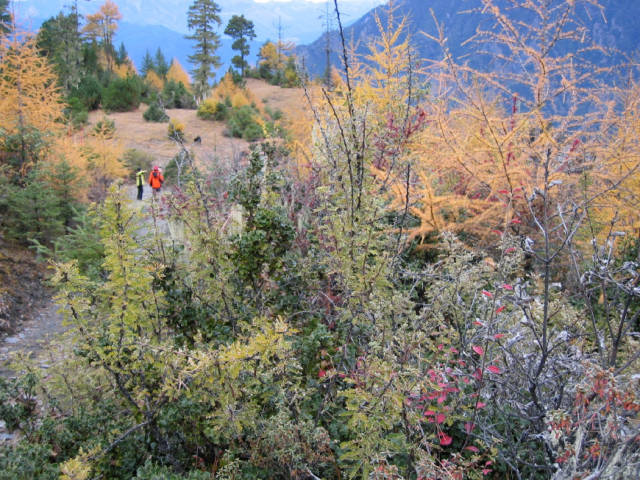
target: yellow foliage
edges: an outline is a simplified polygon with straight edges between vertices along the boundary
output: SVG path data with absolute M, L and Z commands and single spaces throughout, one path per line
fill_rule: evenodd
M 60 469 L 61 473 L 60 480 L 85 480 L 89 478 L 92 467 L 90 458 L 94 457 L 99 451 L 99 447 L 96 447 L 85 453 L 81 448 L 78 454 L 73 458 L 68 460 L 60 465 Z
M 152 70 L 149 70 L 146 75 L 145 79 L 150 86 L 159 91 L 161 91 L 162 90 L 164 86 L 164 82 L 156 72 Z
M 236 91 L 231 98 L 232 107 L 234 108 L 238 108 L 249 105 L 251 103 L 247 97 L 247 95 L 242 91 Z
M 62 96 L 56 84 L 56 76 L 44 57 L 40 56 L 36 47 L 34 38 L 29 38 L 21 43 L 17 34 L 11 38 L 3 37 L 0 42 L 0 127 L 10 134 L 14 134 L 23 128 L 32 127 L 44 132 L 60 132 L 63 128 L 62 124 L 57 121 L 63 117 L 63 103 Z
M 118 178 L 122 178 L 127 175 L 127 171 L 121 160 L 125 151 L 125 147 L 108 132 L 102 131 L 98 131 L 89 136 L 83 150 L 87 160 L 86 169 L 88 176 L 96 178 L 100 177 L 112 180 Z
M 243 88 L 234 83 L 232 75 L 228 72 L 221 80 L 211 93 L 210 98 L 216 101 L 224 103 L 227 98 L 230 99 L 233 107 L 239 107 L 252 104 L 255 104 L 259 106 L 259 103 L 249 90 Z
M 184 140 L 185 129 L 185 125 L 177 120 L 171 119 L 168 126 L 167 132 L 169 139 L 180 140 Z
M 190 89 L 190 77 L 176 58 L 174 58 L 168 71 L 166 77 L 167 81 L 173 81 L 177 83 L 182 82 L 187 89 Z
M 623 107 L 619 114 L 613 111 L 610 112 L 602 132 L 613 133 L 602 137 L 598 143 L 603 146 L 598 156 L 603 159 L 600 170 L 593 172 L 592 178 L 601 177 L 599 182 L 588 182 L 592 195 L 598 195 L 598 186 L 604 184 L 606 190 L 596 203 L 591 221 L 601 230 L 601 235 L 606 236 L 615 220 L 614 230 L 631 234 L 634 239 L 640 235 L 640 167 L 640 85 L 632 85 L 628 91 L 621 92 L 623 98 L 619 99 Z
M 116 75 L 120 78 L 125 78 L 133 75 L 137 75 L 137 72 L 132 62 L 128 59 L 120 65 L 115 65 L 113 70 Z

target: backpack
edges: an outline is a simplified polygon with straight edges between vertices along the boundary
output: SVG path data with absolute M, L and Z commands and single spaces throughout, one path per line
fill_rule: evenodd
M 156 179 L 158 177 L 158 173 L 159 172 L 155 171 L 154 170 L 153 175 Z

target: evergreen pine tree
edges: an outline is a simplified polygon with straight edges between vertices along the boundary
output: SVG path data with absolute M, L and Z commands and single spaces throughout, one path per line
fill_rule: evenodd
M 128 56 L 125 46 L 123 42 L 122 41 L 116 55 L 116 62 L 119 66 L 120 65 L 124 64 L 127 60 Z
M 155 55 L 155 70 L 158 75 L 164 78 L 169 70 L 169 65 L 163 53 L 159 46 Z
M 150 54 L 148 49 L 147 49 L 143 58 L 141 69 L 141 75 L 146 76 L 149 71 L 155 71 L 156 69 L 154 61 Z
M 187 36 L 188 39 L 195 40 L 195 53 L 188 58 L 194 66 L 193 75 L 195 93 L 198 99 L 202 99 L 209 88 L 209 79 L 216 77 L 212 69 L 221 66 L 220 57 L 215 54 L 220 45 L 220 38 L 214 28 L 222 23 L 219 15 L 220 7 L 212 0 L 195 0 L 188 10 L 188 28 L 194 31 L 193 35 Z
M 245 18 L 244 15 L 233 15 L 225 29 L 224 33 L 234 39 L 231 49 L 238 51 L 239 55 L 232 57 L 232 63 L 237 69 L 241 71 L 241 74 L 244 78 L 247 65 L 245 58 L 249 55 L 250 49 L 249 41 L 256 37 L 253 22 Z
M 9 1 L 7 0 L 0 0 L 0 34 L 7 33 L 11 30 L 12 19 L 8 9 Z
M 61 13 L 43 23 L 37 37 L 37 46 L 51 61 L 58 76 L 61 85 L 67 94 L 79 84 L 82 77 L 82 61 L 83 57 L 81 37 L 78 28 L 78 13 L 73 9 L 68 15 Z

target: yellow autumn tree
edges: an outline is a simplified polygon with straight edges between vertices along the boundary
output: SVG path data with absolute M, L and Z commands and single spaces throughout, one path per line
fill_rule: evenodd
M 561 223 L 587 206 L 589 200 L 585 195 L 585 176 L 589 178 L 588 184 L 602 191 L 613 186 L 616 181 L 603 182 L 601 136 L 607 130 L 605 93 L 600 90 L 600 80 L 607 72 L 606 67 L 590 64 L 587 54 L 597 48 L 588 39 L 588 30 L 578 22 L 575 10 L 589 2 L 561 2 L 550 11 L 545 1 L 514 2 L 514 8 L 520 9 L 536 21 L 517 23 L 494 0 L 486 0 L 484 11 L 493 27 L 478 32 L 479 56 L 491 54 L 492 48 L 482 48 L 487 42 L 503 53 L 495 61 L 505 63 L 504 69 L 493 65 L 489 71 L 456 62 L 448 47 L 444 28 L 438 25 L 438 34 L 427 37 L 441 45 L 443 57 L 429 67 L 430 91 L 422 104 L 428 123 L 414 149 L 414 199 L 412 212 L 421 224 L 412 230 L 414 236 L 424 238 L 447 230 L 471 234 L 472 238 L 494 242 L 494 233 L 506 228 L 520 235 L 550 230 L 558 232 L 570 227 Z M 581 47 L 570 55 L 564 54 L 558 43 L 571 40 Z M 567 213 L 568 204 L 576 207 Z M 549 211 L 560 213 L 554 217 Z
M 149 70 L 145 77 L 146 82 L 152 87 L 160 92 L 164 86 L 164 82 L 160 76 L 153 70 Z
M 34 38 L 29 36 L 25 41 L 22 35 L 17 33 L 0 39 L 0 131 L 4 132 L 0 139 L 0 150 L 5 150 L 7 138 L 16 135 L 20 137 L 20 144 L 23 151 L 17 156 L 18 160 L 16 167 L 23 174 L 37 157 L 28 152 L 31 134 L 36 134 L 43 138 L 50 134 L 55 134 L 63 131 L 63 125 L 59 121 L 63 116 L 64 106 L 61 93 L 56 85 L 56 77 L 47 60 L 39 55 Z
M 113 37 L 118 27 L 118 21 L 123 18 L 116 4 L 110 0 L 106 0 L 105 2 L 95 14 L 90 14 L 86 16 L 87 23 L 83 28 L 83 32 L 90 40 L 95 41 L 102 40 L 103 45 L 106 55 L 108 69 L 112 70 L 114 61 L 112 57 L 113 47 Z
M 83 146 L 82 153 L 86 161 L 86 165 L 85 170 L 87 178 L 90 179 L 88 195 L 90 200 L 95 201 L 102 200 L 105 198 L 107 190 L 112 181 L 118 178 L 124 178 L 127 174 L 127 170 L 121 161 L 125 151 L 123 144 L 117 139 L 112 128 L 109 124 L 108 118 L 101 121 L 102 128 L 96 127 Z
M 113 72 L 120 78 L 126 78 L 130 76 L 137 75 L 137 71 L 132 61 L 127 57 L 126 61 L 120 64 L 115 64 L 113 68 Z
M 167 81 L 173 81 L 177 83 L 182 82 L 187 89 L 190 89 L 190 77 L 176 58 L 174 58 L 168 71 L 166 77 Z

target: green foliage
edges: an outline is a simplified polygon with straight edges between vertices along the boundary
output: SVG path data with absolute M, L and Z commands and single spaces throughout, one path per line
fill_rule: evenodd
M 129 76 L 123 79 L 119 78 L 112 80 L 104 90 L 102 96 L 102 107 L 107 111 L 114 111 L 119 112 L 135 110 L 141 104 L 142 82 L 138 76 Z
M 156 465 L 151 462 L 147 462 L 144 466 L 139 468 L 136 473 L 136 476 L 132 477 L 132 480 L 209 480 L 212 478 L 210 473 L 202 471 L 193 471 L 183 474 L 174 473 L 170 468 L 164 466 Z
M 165 108 L 177 108 L 190 109 L 197 108 L 193 94 L 189 92 L 182 82 L 177 82 L 170 80 L 165 83 L 161 96 Z
M 220 38 L 216 31 L 221 22 L 219 14 L 221 8 L 212 0 L 194 0 L 187 13 L 188 29 L 194 31 L 193 35 L 187 36 L 187 38 L 195 41 L 195 53 L 189 56 L 190 62 L 194 65 L 193 78 L 196 95 L 199 99 L 203 99 L 209 88 L 209 80 L 215 76 L 214 69 L 220 67 L 220 57 L 215 53 L 220 45 Z
M 241 73 L 241 77 L 245 77 L 245 70 L 249 67 L 245 59 L 249 55 L 250 49 L 249 42 L 256 36 L 253 22 L 245 18 L 244 15 L 233 15 L 225 29 L 224 33 L 234 39 L 231 49 L 238 51 L 239 55 L 232 57 L 232 63 Z
M 70 97 L 68 100 L 68 108 L 64 111 L 68 122 L 72 124 L 74 128 L 78 128 L 84 125 L 88 122 L 88 112 L 82 100 L 77 97 Z
M 77 87 L 73 88 L 70 93 L 70 98 L 77 98 L 84 106 L 87 110 L 91 111 L 95 110 L 99 107 L 102 100 L 102 88 L 100 83 L 96 77 L 92 75 L 88 75 L 83 77 Z
M 242 107 L 231 109 L 229 114 L 227 123 L 230 133 L 234 137 L 243 138 L 248 141 L 254 141 L 265 136 L 261 126 L 256 122 L 255 118 L 258 114 L 251 106 L 244 106 Z
M 66 93 L 76 89 L 84 76 L 82 65 L 82 46 L 80 34 L 78 27 L 79 17 L 76 11 L 72 10 L 68 15 L 61 13 L 43 22 L 37 35 L 37 45 L 44 55 L 48 57 L 53 64 L 60 83 Z
M 198 105 L 197 116 L 201 119 L 208 120 L 225 121 L 227 118 L 229 109 L 225 103 L 221 102 L 216 102 L 211 99 L 207 99 Z
M 165 109 L 157 102 L 152 102 L 147 110 L 143 114 L 144 121 L 148 121 L 162 123 L 169 121 L 169 117 L 166 113 Z
M 165 77 L 169 69 L 169 65 L 160 47 L 158 47 L 155 56 L 155 61 L 153 64 L 153 69 L 161 78 Z
M 2 223 L 7 235 L 27 245 L 31 240 L 43 244 L 49 244 L 64 231 L 64 217 L 61 202 L 54 189 L 40 170 L 33 169 L 22 186 L 6 184 L 5 196 L 0 199 L 0 210 L 7 212 L 3 217 Z
M 101 225 L 100 218 L 93 209 L 78 211 L 74 209 L 73 225 L 66 234 L 57 238 L 54 242 L 54 257 L 56 261 L 67 262 L 76 261 L 80 273 L 87 276 L 92 280 L 97 281 L 104 278 L 103 264 L 105 252 L 99 233 Z
M 148 173 L 151 169 L 154 162 L 154 156 L 146 152 L 135 149 L 130 149 L 125 152 L 122 160 L 130 175 L 134 176 L 139 170 L 143 170 Z

